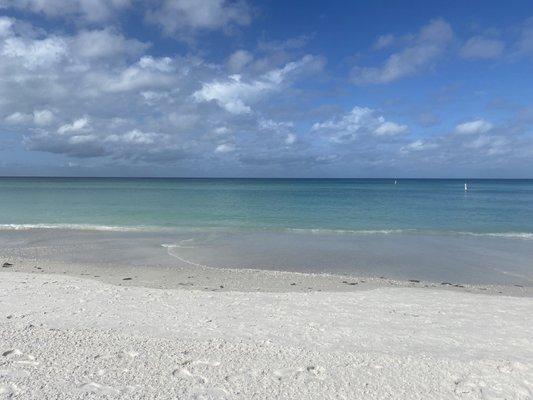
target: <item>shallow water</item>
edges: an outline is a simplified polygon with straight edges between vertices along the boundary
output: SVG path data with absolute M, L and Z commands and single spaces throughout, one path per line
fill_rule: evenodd
M 463 180 L 397 180 L 372 180 L 164 179 L 122 179 L 0 178 L 0 237 L 3 248 L 40 248 L 38 257 L 54 257 L 72 262 L 135 263 L 142 265 L 185 263 L 218 267 L 275 269 L 311 272 L 324 272 L 472 283 L 498 283 L 532 285 L 533 278 L 533 180 L 469 180 L 469 191 L 465 193 Z
M 470 180 L 468 193 L 463 190 L 464 180 L 401 180 L 395 185 L 393 180 L 347 179 L 182 179 L 0 178 L 0 225 L 22 226 L 26 224 L 91 226 L 126 228 L 225 228 L 280 231 L 291 230 L 358 232 L 363 231 L 409 231 L 468 232 L 482 234 L 518 234 L 533 235 L 533 180 Z
M 365 234 L 351 235 L 299 233 L 212 231 L 152 232 L 113 232 L 48 229 L 34 229 L 19 231 L 0 231 L 0 253 L 9 259 L 16 257 L 38 260 L 42 265 L 49 261 L 90 265 L 125 265 L 143 268 L 154 266 L 168 267 L 189 265 L 195 267 L 236 268 L 246 268 L 316 273 L 333 273 L 342 275 L 384 277 L 402 280 L 413 279 L 439 282 L 533 286 L 533 247 L 530 240 L 471 236 L 400 234 Z

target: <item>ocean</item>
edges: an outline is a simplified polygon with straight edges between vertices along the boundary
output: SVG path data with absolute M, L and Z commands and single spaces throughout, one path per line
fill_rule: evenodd
M 149 238 L 179 260 L 201 265 L 241 268 L 259 268 L 369 275 L 386 275 L 397 278 L 445 279 L 466 282 L 509 283 L 532 284 L 533 275 L 533 180 L 502 180 L 396 179 L 351 179 L 197 179 L 79 178 L 0 178 L 0 230 L 4 239 L 14 232 L 48 231 L 99 232 L 139 241 Z M 466 181 L 469 191 L 463 190 Z

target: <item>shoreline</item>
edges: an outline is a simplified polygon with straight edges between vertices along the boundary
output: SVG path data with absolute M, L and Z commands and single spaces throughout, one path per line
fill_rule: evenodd
M 354 292 L 384 288 L 416 288 L 465 293 L 522 297 L 533 297 L 533 287 L 518 285 L 475 285 L 451 282 L 432 282 L 415 279 L 407 280 L 398 280 L 385 277 L 357 276 L 326 273 L 311 273 L 244 268 L 223 268 L 183 264 L 172 266 L 153 265 L 147 266 L 138 266 L 115 264 L 83 264 L 42 261 L 34 259 L 12 258 L 1 262 L 8 262 L 11 266 L 0 268 L 0 272 L 14 272 L 36 274 L 50 274 L 84 278 L 118 286 L 161 289 L 178 289 L 223 292 L 231 291 L 242 292 L 284 293 L 289 292 Z
M 492 265 L 484 266 L 478 259 L 478 265 L 473 265 L 468 273 L 462 270 L 463 255 L 453 254 L 454 247 L 447 247 L 433 257 L 450 257 L 445 260 L 432 258 L 433 247 L 429 249 L 416 267 L 409 267 L 409 260 L 418 248 L 404 248 L 406 243 L 387 236 L 366 237 L 360 240 L 339 243 L 335 237 L 303 237 L 299 234 L 273 237 L 268 235 L 233 236 L 205 235 L 199 236 L 167 234 L 96 232 L 69 230 L 44 230 L 0 232 L 0 263 L 8 262 L 13 264 L 12 270 L 41 273 L 46 272 L 90 277 L 118 285 L 133 285 L 157 288 L 184 288 L 191 287 L 204 290 L 233 291 L 350 291 L 383 287 L 426 287 L 480 293 L 520 296 L 533 296 L 533 285 L 524 255 L 507 263 L 512 267 L 498 266 L 504 254 L 496 252 Z M 491 239 L 479 245 L 476 251 L 481 253 L 487 246 L 504 247 L 511 242 L 520 244 L 520 250 L 526 251 L 521 240 Z M 439 242 L 420 239 L 418 246 L 438 246 Z M 355 246 L 339 260 L 334 259 L 339 251 L 343 251 L 350 245 Z M 334 268 L 336 263 L 356 266 L 342 270 Z M 395 265 L 387 265 L 388 260 L 393 260 L 396 255 L 403 260 Z M 371 264 L 364 266 L 375 256 L 379 258 L 379 263 Z M 379 254 L 382 244 L 387 246 L 384 257 Z M 304 269 L 289 261 L 310 265 Z M 373 246 L 371 250 L 366 249 L 367 244 Z

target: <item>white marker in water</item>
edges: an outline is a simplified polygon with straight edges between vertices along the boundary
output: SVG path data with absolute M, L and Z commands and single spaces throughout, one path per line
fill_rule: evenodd
M 397 180 L 395 180 L 394 182 L 395 186 L 397 184 Z
M 464 187 L 464 191 L 468 191 L 468 187 L 466 182 L 465 181 Z

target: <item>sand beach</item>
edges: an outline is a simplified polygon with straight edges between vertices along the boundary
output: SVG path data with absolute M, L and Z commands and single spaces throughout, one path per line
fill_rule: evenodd
M 415 282 L 282 272 L 200 269 L 189 266 L 156 269 L 55 264 L 20 258 L 11 262 L 0 270 L 0 397 L 5 398 L 40 399 L 107 398 L 148 399 L 530 399 L 533 392 L 533 300 L 529 287 L 484 287 Z

